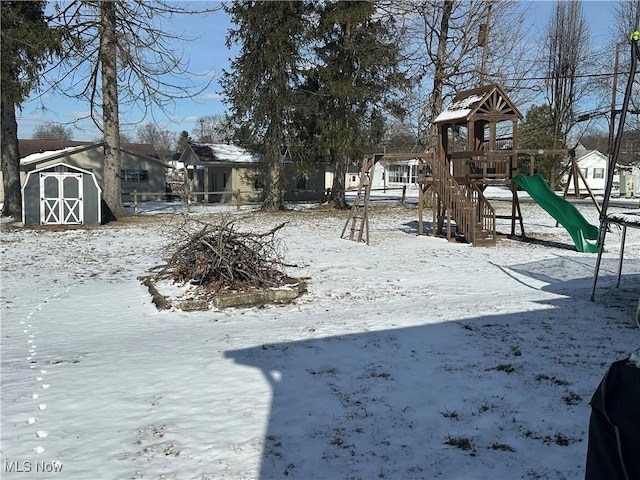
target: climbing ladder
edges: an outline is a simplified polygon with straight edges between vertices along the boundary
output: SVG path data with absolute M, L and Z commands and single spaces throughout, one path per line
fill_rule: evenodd
M 350 212 L 341 234 L 341 238 L 345 238 L 347 230 L 349 231 L 349 240 L 360 242 L 365 241 L 368 246 L 369 242 L 369 234 L 368 211 L 369 201 L 375 165 L 383 155 L 377 154 L 372 157 L 365 157 L 362 166 L 357 194 L 352 205 Z

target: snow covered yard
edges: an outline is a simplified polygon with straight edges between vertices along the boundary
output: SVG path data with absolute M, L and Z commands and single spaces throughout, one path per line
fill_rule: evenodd
M 339 239 L 347 213 L 304 208 L 278 214 L 223 211 L 248 229 L 262 232 L 284 221 L 290 221 L 281 233 L 292 275 L 308 277 L 309 291 L 290 305 L 199 312 L 157 311 L 147 290 L 137 278 L 159 263 L 169 226 L 178 221 L 177 214 L 142 215 L 101 227 L 63 230 L 29 229 L 4 223 L 1 234 L 2 264 L 2 478 L 129 479 L 458 479 L 583 479 L 591 396 L 611 362 L 626 357 L 640 346 L 634 315 L 640 295 L 640 231 L 628 231 L 621 287 L 615 288 L 619 235 L 610 232 L 594 302 L 588 301 L 596 255 L 576 252 L 568 233 L 535 204 L 522 203 L 526 232 L 535 242 L 502 239 L 496 248 L 480 248 L 416 234 L 416 208 L 380 205 L 370 214 L 371 246 Z M 597 225 L 596 208 L 586 204 L 578 206 L 587 219 Z M 191 215 L 218 215 L 217 210 L 202 208 Z M 508 221 L 502 220 L 498 231 L 509 232 Z M 507 202 L 495 202 L 505 211 L 511 208 Z

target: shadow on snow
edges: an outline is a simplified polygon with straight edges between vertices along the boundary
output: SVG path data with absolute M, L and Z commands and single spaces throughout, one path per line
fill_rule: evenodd
M 465 320 L 262 345 L 251 348 L 225 352 L 235 362 L 260 369 L 273 391 L 259 478 L 344 478 L 493 478 L 491 473 L 513 471 L 514 477 L 560 475 L 556 478 L 577 478 L 583 475 L 590 398 L 609 363 L 637 348 L 627 331 L 635 328 L 630 312 L 637 306 L 640 289 L 640 273 L 624 275 L 620 289 L 614 288 L 616 278 L 602 274 L 595 302 L 588 301 L 592 266 L 558 256 L 559 258 L 512 267 L 512 274 L 524 283 L 534 280 L 548 283 L 542 290 L 568 296 L 539 302 L 540 309 L 479 317 Z M 559 272 L 558 262 L 572 262 L 569 272 L 583 271 L 588 273 L 579 279 L 555 278 L 549 272 Z M 470 442 L 468 451 L 446 443 L 453 438 L 467 438 Z M 543 443 L 547 451 L 544 463 L 538 454 Z M 540 399 L 526 397 L 538 388 Z M 553 465 L 567 466 L 560 474 Z M 587 332 L 576 338 L 578 329 Z M 614 260 L 605 264 L 611 269 Z

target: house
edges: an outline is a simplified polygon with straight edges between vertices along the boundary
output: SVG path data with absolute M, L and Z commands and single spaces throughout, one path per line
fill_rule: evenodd
M 580 172 L 591 190 L 597 192 L 603 192 L 605 188 L 608 164 L 608 156 L 596 150 L 588 150 L 579 143 L 575 149 L 576 159 Z M 627 165 L 619 163 L 616 167 L 616 171 L 613 178 L 612 195 L 617 196 L 617 195 L 629 197 L 640 195 L 640 168 L 631 164 Z M 575 184 L 573 176 L 568 186 L 569 191 L 575 191 Z M 585 183 L 580 179 L 577 186 L 581 189 L 586 189 Z M 566 183 L 568 177 L 568 173 L 564 178 Z
M 264 198 L 264 189 L 260 178 L 261 156 L 236 145 L 206 143 L 200 143 L 187 146 L 177 162 L 184 165 L 189 188 L 197 202 L 234 202 L 239 191 L 242 201 L 259 202 Z M 319 200 L 324 193 L 326 168 L 322 165 L 310 173 L 302 172 L 299 165 L 292 161 L 287 154 L 283 159 L 285 174 L 285 201 L 308 201 Z
M 33 152 L 34 141 L 19 140 L 19 145 L 21 156 L 23 151 L 32 153 L 22 157 L 20 162 L 21 178 L 21 184 L 24 185 L 27 174 L 31 171 L 40 170 L 48 166 L 60 163 L 94 173 L 100 189 L 104 184 L 104 150 L 103 143 L 73 142 L 60 142 L 53 144 L 48 141 L 39 141 L 42 148 L 53 147 L 66 143 L 66 146 L 50 151 Z M 134 190 L 139 194 L 138 200 L 155 200 L 165 192 L 168 164 L 148 154 L 153 152 L 152 146 L 138 145 L 133 147 L 135 151 L 126 149 L 132 144 L 124 144 L 121 148 L 121 188 L 126 200 Z
M 372 184 L 371 188 L 374 192 L 376 190 L 399 189 L 405 187 L 412 189 L 418 189 L 418 176 L 420 161 L 418 158 L 410 158 L 411 154 L 407 154 L 405 158 L 400 159 L 396 158 L 391 159 L 383 157 L 376 165 L 373 171 Z M 347 190 L 353 190 L 358 188 L 360 179 L 361 171 L 360 166 L 350 166 L 347 173 L 345 185 Z
M 588 150 L 579 143 L 575 149 L 576 159 L 579 170 L 586 183 L 579 179 L 577 186 L 581 189 L 585 189 L 587 185 L 593 191 L 604 191 L 606 181 L 608 160 L 608 156 L 596 150 Z M 575 178 L 572 177 L 568 184 L 569 191 L 575 191 Z M 616 175 L 614 178 L 614 186 L 618 185 L 618 179 Z M 568 172 L 564 178 L 565 183 L 568 179 Z
M 619 165 L 618 168 L 619 175 L 618 192 L 621 197 L 640 197 L 640 167 L 633 165 Z

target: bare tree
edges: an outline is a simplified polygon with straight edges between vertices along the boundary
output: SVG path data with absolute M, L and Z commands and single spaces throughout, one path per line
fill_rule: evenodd
M 616 18 L 615 23 L 616 41 L 627 41 L 630 34 L 640 28 L 640 0 L 626 0 L 626 1 L 615 3 L 615 10 Z
M 484 83 L 500 83 L 515 100 L 531 100 L 533 86 L 527 75 L 533 65 L 525 60 L 530 56 L 531 45 L 521 42 L 524 19 L 518 3 L 512 0 L 471 2 L 460 0 L 425 0 L 420 2 L 404 2 L 393 7 L 403 17 L 406 24 L 406 63 L 411 66 L 412 75 L 420 79 L 420 87 L 416 92 L 408 109 L 418 112 L 414 117 L 420 137 L 425 149 L 437 146 L 436 132 L 431 121 L 442 111 L 445 101 L 459 91 L 477 86 Z
M 630 50 L 628 42 L 630 33 L 640 29 L 640 0 L 628 0 L 626 1 L 617 3 L 615 9 L 616 17 L 614 38 L 616 45 L 616 51 L 625 44 L 626 51 L 623 55 L 623 62 L 627 67 L 621 67 L 621 71 L 628 71 L 630 60 L 629 56 Z M 635 111 L 640 110 L 640 82 L 635 81 L 634 90 L 630 100 L 630 110 Z M 632 134 L 639 135 L 640 129 L 640 115 L 635 114 L 627 116 L 627 123 Z M 636 148 L 635 158 L 640 157 L 640 153 Z M 616 77 L 618 72 L 615 72 Z
M 218 143 L 226 143 L 229 141 L 230 133 L 223 115 L 209 115 L 198 118 L 196 130 L 197 132 L 197 142 Z
M 68 140 L 72 140 L 72 129 L 68 126 L 61 124 L 48 122 L 36 126 L 31 138 L 38 139 Z
M 179 47 L 185 36 L 170 33 L 162 24 L 176 14 L 206 14 L 210 9 L 191 10 L 180 5 L 159 0 L 147 1 L 138 0 L 120 1 L 96 0 L 76 1 L 57 5 L 56 23 L 68 31 L 65 62 L 52 68 L 51 74 L 56 77 L 51 83 L 53 88 L 68 95 L 88 100 L 91 117 L 103 133 L 105 148 L 103 197 L 115 217 L 125 213 L 121 195 L 120 172 L 120 109 L 132 106 L 141 113 L 142 120 L 153 114 L 153 105 L 163 111 L 178 98 L 190 98 L 207 87 L 196 84 Z
M 138 127 L 137 132 L 137 140 L 142 143 L 147 143 L 153 145 L 161 159 L 165 160 L 173 154 L 175 146 L 174 143 L 175 133 L 168 130 L 159 128 L 155 123 L 147 123 Z
M 550 106 L 554 132 L 555 148 L 560 148 L 566 146 L 566 137 L 573 123 L 579 98 L 587 93 L 589 87 L 587 82 L 583 79 L 583 74 L 587 73 L 590 48 L 590 44 L 584 34 L 588 29 L 581 1 L 569 2 L 557 1 L 549 25 L 546 42 L 547 68 L 547 99 Z
M 550 118 L 553 130 L 554 148 L 567 148 L 567 137 L 575 122 L 576 113 L 580 106 L 581 99 L 588 97 L 593 85 L 588 82 L 586 74 L 590 72 L 590 58 L 591 48 L 588 38 L 584 34 L 588 29 L 581 1 L 570 2 L 557 1 L 551 16 L 546 36 L 545 48 L 546 64 L 546 89 L 547 103 L 550 107 Z M 545 166 L 549 183 L 554 189 L 558 182 L 564 165 L 564 159 L 560 156 L 546 157 Z

